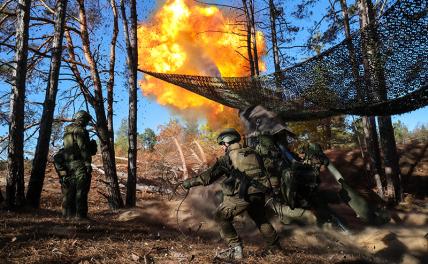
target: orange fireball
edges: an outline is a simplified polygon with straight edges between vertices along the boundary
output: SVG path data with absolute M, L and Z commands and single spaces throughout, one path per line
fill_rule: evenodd
M 245 36 L 239 35 L 246 27 L 238 26 L 217 7 L 196 5 L 194 1 L 186 0 L 168 0 L 159 9 L 150 21 L 139 26 L 138 35 L 139 68 L 162 73 L 173 73 L 197 75 L 222 76 L 249 76 L 248 61 L 239 54 L 246 54 L 245 41 Z M 229 126 L 235 126 L 238 122 L 236 111 L 191 92 L 146 75 L 140 83 L 144 95 L 155 99 L 160 104 L 168 107 L 186 117 L 193 118 L 205 117 L 210 127 L 214 129 Z M 260 58 L 265 54 L 265 46 L 262 32 L 258 32 L 257 37 Z M 264 64 L 260 62 L 260 68 L 265 69 Z

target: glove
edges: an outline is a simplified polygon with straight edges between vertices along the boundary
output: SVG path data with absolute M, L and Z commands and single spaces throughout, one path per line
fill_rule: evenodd
M 191 182 L 189 181 L 191 180 L 185 180 L 184 182 L 183 180 L 182 187 L 185 189 L 190 189 L 192 186 Z

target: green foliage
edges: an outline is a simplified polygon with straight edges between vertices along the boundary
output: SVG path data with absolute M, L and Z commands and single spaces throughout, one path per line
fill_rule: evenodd
M 184 128 L 184 132 L 188 135 L 198 135 L 199 133 L 199 126 L 197 120 L 185 120 Z
M 304 140 L 309 140 L 310 142 L 319 143 L 325 149 L 333 148 L 338 147 L 349 147 L 355 144 L 356 141 L 354 140 L 352 132 L 349 129 L 346 120 L 342 115 L 337 117 L 327 118 L 319 120 L 315 120 L 303 122 L 297 122 L 289 123 L 289 126 L 292 132 L 294 133 Z
M 128 149 L 128 120 L 126 119 L 122 119 L 121 124 L 121 125 L 116 133 L 115 142 L 115 149 L 118 154 L 123 154 L 127 153 Z
M 397 122 L 393 123 L 394 133 L 397 144 L 398 143 L 404 144 L 406 140 L 408 140 L 410 137 L 410 133 L 407 127 L 399 120 Z
M 216 144 L 217 134 L 218 134 L 216 130 L 215 132 L 208 124 L 203 124 L 200 129 L 201 135 L 201 139 L 208 142 L 212 142 L 215 144 Z
M 145 150 L 153 151 L 155 146 L 157 142 L 156 134 L 155 133 L 152 129 L 148 128 L 146 128 L 143 133 L 138 135 L 138 139 L 141 143 Z

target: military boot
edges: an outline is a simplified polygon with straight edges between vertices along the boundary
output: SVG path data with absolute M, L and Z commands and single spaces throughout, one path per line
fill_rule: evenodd
M 241 245 L 236 245 L 238 246 L 231 247 L 225 250 L 218 253 L 216 253 L 215 257 L 216 259 L 227 260 L 239 260 L 243 259 L 243 249 Z
M 243 259 L 243 249 L 241 245 L 240 245 L 233 247 L 233 258 L 236 260 Z

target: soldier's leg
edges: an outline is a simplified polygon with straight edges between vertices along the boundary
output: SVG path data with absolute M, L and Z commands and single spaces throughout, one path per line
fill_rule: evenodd
M 218 207 L 215 215 L 215 219 L 220 229 L 220 235 L 226 242 L 230 247 L 234 247 L 240 245 L 241 245 L 241 240 L 238 235 L 232 223 L 234 217 L 240 214 L 246 210 L 249 204 L 249 203 L 242 199 L 236 196 L 224 196 L 224 200 Z
M 74 179 L 70 177 L 62 183 L 62 189 L 63 198 L 62 205 L 62 212 L 63 216 L 67 218 L 74 217 L 76 212 L 75 203 L 76 187 Z
M 266 242 L 268 247 L 277 245 L 278 241 L 278 236 L 275 230 L 271 224 L 268 220 L 266 216 L 266 212 L 264 204 L 265 200 L 264 194 L 260 193 L 261 194 L 253 194 L 249 195 L 248 199 L 250 203 L 248 209 L 248 213 L 253 220 L 260 231 Z
M 90 187 L 91 175 L 86 172 L 86 169 L 83 165 L 81 169 L 79 169 L 79 173 L 76 178 L 76 216 L 80 218 L 87 218 L 88 208 L 88 194 Z

